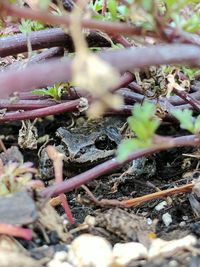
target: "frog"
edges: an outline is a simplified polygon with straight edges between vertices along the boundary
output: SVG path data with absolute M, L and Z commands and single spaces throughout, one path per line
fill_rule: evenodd
M 100 120 L 83 123 L 83 125 L 79 125 L 71 128 L 63 127 L 59 127 L 56 131 L 55 135 L 58 141 L 58 145 L 55 145 L 56 149 L 63 155 L 64 165 L 64 174 L 67 175 L 67 172 L 75 170 L 76 171 L 80 170 L 81 171 L 89 167 L 91 167 L 103 162 L 110 158 L 114 156 L 116 151 L 117 147 L 122 139 L 121 128 L 125 122 L 123 119 L 111 118 L 105 118 Z M 41 152 L 39 171 L 40 169 L 40 175 L 43 180 L 49 180 L 53 178 L 53 168 L 52 163 L 47 154 L 45 148 Z

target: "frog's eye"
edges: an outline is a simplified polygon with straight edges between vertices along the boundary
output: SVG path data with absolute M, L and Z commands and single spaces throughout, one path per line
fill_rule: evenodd
M 45 163 L 46 166 L 48 167 L 52 166 L 52 160 L 51 159 L 47 159 Z
M 111 140 L 109 138 L 106 134 L 104 134 L 100 136 L 95 140 L 95 145 L 97 149 L 103 150 L 107 149 L 105 150 L 112 150 L 116 148 L 117 146 L 117 144 Z
M 104 134 L 100 136 L 95 140 L 95 147 L 98 149 L 103 150 L 107 148 L 108 143 L 109 139 L 107 135 Z

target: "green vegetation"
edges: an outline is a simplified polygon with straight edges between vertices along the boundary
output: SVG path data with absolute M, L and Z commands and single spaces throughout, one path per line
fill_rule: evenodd
M 155 116 L 156 109 L 154 105 L 146 101 L 142 105 L 138 104 L 135 104 L 132 112 L 132 116 L 128 118 L 128 123 L 131 130 L 135 133 L 136 137 L 129 139 L 127 139 L 123 140 L 118 149 L 118 159 L 121 161 L 125 160 L 129 154 L 130 153 L 137 149 L 151 147 L 152 143 L 152 140 L 158 127 L 160 123 L 159 119 Z

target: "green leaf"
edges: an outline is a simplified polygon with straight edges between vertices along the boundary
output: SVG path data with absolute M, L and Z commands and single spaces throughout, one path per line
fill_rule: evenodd
M 50 4 L 51 0 L 40 0 L 39 2 L 39 6 L 42 10 L 46 10 L 47 9 L 49 4 Z
M 117 158 L 119 161 L 123 161 L 127 159 L 128 155 L 132 152 L 140 148 L 143 148 L 149 146 L 140 140 L 138 139 L 124 139 L 120 144 L 117 151 Z
M 136 135 L 137 137 L 133 139 L 131 139 L 123 140 L 121 144 L 119 145 L 117 154 L 119 155 L 117 157 L 119 161 L 121 161 L 125 160 L 130 153 L 137 149 L 151 147 L 152 143 L 152 138 L 153 138 L 158 127 L 160 123 L 159 118 L 155 117 L 155 113 L 156 109 L 154 105 L 146 101 L 141 105 L 136 103 L 132 111 L 133 115 L 132 116 L 128 118 L 128 122 L 131 129 Z
M 132 112 L 134 116 L 129 117 L 128 120 L 129 125 L 132 131 L 136 134 L 138 138 L 143 140 L 150 139 L 152 138 L 155 133 L 155 132 L 159 126 L 160 122 L 158 118 L 156 118 L 154 114 L 155 114 L 156 109 L 154 105 L 147 101 L 142 104 L 144 105 L 136 104 L 135 104 Z
M 116 0 L 108 0 L 108 4 L 107 2 L 109 12 L 110 12 L 113 19 L 116 19 L 117 17 L 117 5 Z
M 21 24 L 19 26 L 19 30 L 23 33 L 28 33 L 32 31 L 32 21 L 28 20 L 22 19 Z
M 195 133 L 199 133 L 200 131 L 200 115 L 197 116 L 199 117 L 197 117 L 195 122 L 194 129 Z
M 184 110 L 175 110 L 171 113 L 180 121 L 180 127 L 183 129 L 185 129 L 192 133 L 194 133 L 195 132 L 194 125 L 193 121 L 192 112 L 191 110 L 186 109 Z
M 194 79 L 194 75 L 198 74 L 199 72 L 200 74 L 200 70 L 197 68 L 191 68 L 183 66 L 182 65 L 181 69 L 185 75 L 190 79 L 188 80 L 193 80 Z
M 42 89 L 36 89 L 32 90 L 33 95 L 34 94 L 43 95 L 49 95 L 48 90 L 44 88 Z
M 19 30 L 23 33 L 31 33 L 29 32 L 40 30 L 45 28 L 45 26 L 41 23 L 37 21 L 33 21 L 28 19 L 27 20 L 23 19 L 22 18 L 21 23 L 19 26 Z
M 117 7 L 117 9 L 120 15 L 124 16 L 123 17 L 127 16 L 130 12 L 130 11 L 127 6 L 123 5 L 121 5 Z

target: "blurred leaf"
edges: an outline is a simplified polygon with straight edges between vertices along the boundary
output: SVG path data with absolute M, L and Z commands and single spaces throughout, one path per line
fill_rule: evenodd
M 198 115 L 198 117 L 196 119 L 194 128 L 195 132 L 195 133 L 199 133 L 200 131 L 200 115 Z
M 68 88 L 73 84 L 69 83 L 63 84 L 59 83 L 55 85 L 54 86 L 40 89 L 36 89 L 32 91 L 33 94 L 46 95 L 50 96 L 55 100 L 60 100 L 60 99 L 62 95 L 64 86 L 67 86 Z
M 108 9 L 111 14 L 112 18 L 115 19 L 117 18 L 117 5 L 116 0 L 108 0 L 107 7 L 108 5 Z
M 183 129 L 185 129 L 192 133 L 196 132 L 195 131 L 193 122 L 192 111 L 187 109 L 181 110 L 177 110 L 179 109 L 175 110 L 171 113 L 180 121 L 180 127 Z
M 152 143 L 152 138 L 154 137 L 155 133 L 155 132 L 159 126 L 160 122 L 158 118 L 155 115 L 156 109 L 154 105 L 146 101 L 142 105 L 140 104 L 135 104 L 132 112 L 133 114 L 132 116 L 128 118 L 128 123 L 130 127 L 130 128 L 136 135 L 135 139 L 131 139 L 123 140 L 118 149 L 118 158 L 121 162 L 121 160 L 125 160 L 130 153 L 137 149 L 151 147 Z
M 136 134 L 139 139 L 145 140 L 153 137 L 154 134 L 160 123 L 158 118 L 156 118 L 154 114 L 156 110 L 154 105 L 147 101 L 142 104 L 144 105 L 136 104 L 134 105 L 133 112 L 133 116 L 129 117 L 128 120 L 129 125 L 132 131 Z
M 138 149 L 147 147 L 150 144 L 144 142 L 140 140 L 135 138 L 136 139 L 126 139 L 122 141 L 118 148 L 117 154 L 117 158 L 119 161 L 123 161 L 127 159 L 128 155 L 132 152 Z
M 51 2 L 51 0 L 40 0 L 39 2 L 39 6 L 42 10 L 46 10 Z

